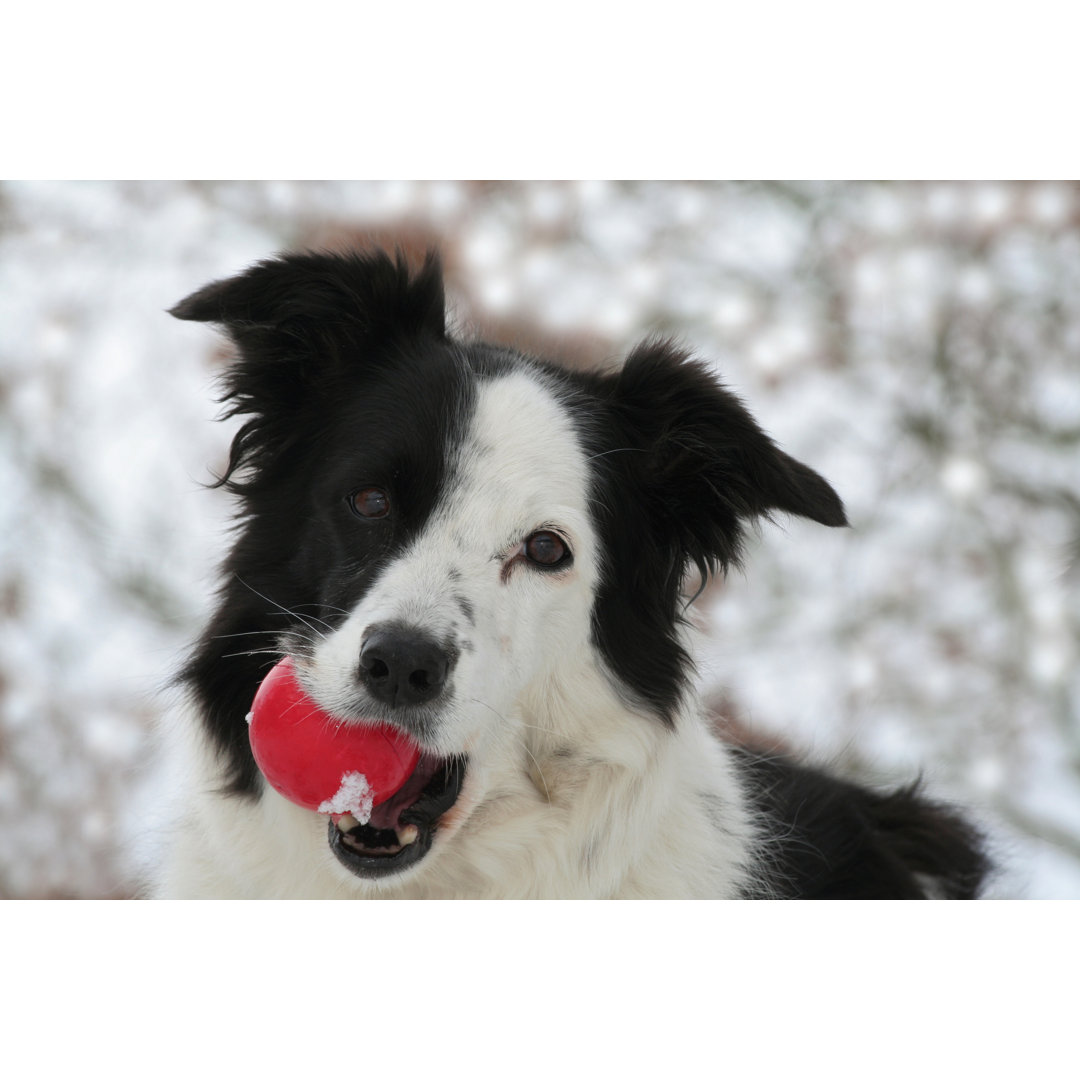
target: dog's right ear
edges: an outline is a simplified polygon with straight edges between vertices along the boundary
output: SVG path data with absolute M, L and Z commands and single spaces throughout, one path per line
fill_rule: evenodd
M 209 283 L 177 304 L 169 313 L 180 319 L 220 324 L 240 343 L 250 336 L 285 335 L 297 343 L 344 331 L 361 336 L 378 336 L 388 333 L 445 335 L 445 300 L 440 261 L 434 252 L 429 252 L 420 270 L 413 277 L 400 251 L 394 260 L 382 250 L 363 254 L 312 253 L 289 255 L 260 262 L 238 276 Z
M 176 305 L 170 313 L 179 319 L 215 323 L 224 329 L 239 351 L 224 373 L 222 402 L 229 403 L 225 418 L 243 414 L 249 417 L 234 439 L 226 472 L 219 482 L 235 490 L 251 491 L 258 476 L 270 477 L 274 466 L 295 441 L 301 413 L 335 399 L 343 382 L 364 368 L 396 355 L 395 349 L 381 347 L 402 340 L 445 337 L 445 301 L 440 261 L 430 252 L 421 268 L 412 275 L 400 251 L 395 259 L 381 251 L 362 254 L 298 254 L 260 262 L 242 274 L 207 285 Z M 246 466 L 249 480 L 239 484 L 233 477 Z

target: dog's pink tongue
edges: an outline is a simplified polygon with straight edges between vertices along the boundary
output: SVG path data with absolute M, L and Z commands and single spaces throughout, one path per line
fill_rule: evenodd
M 370 819 L 372 809 L 395 795 L 413 774 L 421 753 L 418 746 L 396 729 L 384 724 L 346 723 L 322 710 L 304 691 L 295 677 L 292 659 L 286 656 L 269 672 L 258 689 L 248 719 L 251 748 L 257 764 L 267 781 L 286 798 L 305 808 L 332 815 L 351 814 L 364 824 Z

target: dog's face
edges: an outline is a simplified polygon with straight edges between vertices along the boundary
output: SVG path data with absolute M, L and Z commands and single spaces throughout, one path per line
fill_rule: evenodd
M 533 702 L 599 685 L 627 702 L 629 723 L 672 725 L 685 686 L 689 661 L 679 641 L 680 583 L 690 562 L 704 573 L 737 559 L 744 521 L 778 508 L 834 525 L 844 522 L 839 500 L 820 476 L 781 453 L 706 371 L 663 343 L 642 347 L 615 374 L 578 376 L 491 346 L 456 342 L 445 333 L 441 279 L 433 262 L 411 279 L 403 265 L 375 257 L 300 256 L 262 264 L 239 278 L 209 286 L 173 309 L 176 315 L 225 325 L 241 351 L 227 382 L 234 411 L 249 417 L 236 439 L 226 479 L 243 497 L 244 525 L 227 565 L 221 607 L 187 670 L 236 792 L 254 794 L 259 786 L 242 721 L 267 663 L 260 650 L 291 653 L 305 688 L 325 709 L 355 722 L 376 719 L 401 726 L 424 750 L 415 776 L 362 826 L 328 829 L 331 849 L 348 870 L 362 878 L 394 878 L 421 871 L 430 851 L 449 846 L 508 767 L 527 769 L 541 729 Z M 589 716 L 563 708 L 558 738 L 572 742 Z M 236 636 L 262 634 L 250 655 L 236 655 Z
M 448 448 L 438 490 L 421 496 L 407 480 L 423 470 L 423 462 L 395 460 L 395 453 L 369 455 L 363 448 L 346 470 L 333 469 L 331 486 L 320 498 L 325 519 L 312 527 L 321 533 L 320 546 L 336 552 L 322 583 L 322 610 L 338 612 L 333 629 L 310 641 L 305 668 L 308 685 L 327 708 L 340 714 L 378 717 L 400 724 L 428 750 L 447 756 L 470 753 L 492 728 L 491 716 L 508 714 L 524 687 L 589 651 L 590 613 L 597 575 L 597 543 L 589 513 L 585 456 L 570 418 L 537 379 L 521 373 L 498 376 L 474 387 L 454 444 Z M 408 405 L 398 409 L 397 422 L 411 423 Z M 361 417 L 354 432 L 365 431 Z
M 455 440 L 447 446 L 437 489 L 421 494 L 408 481 L 424 472 L 424 460 L 402 460 L 400 442 L 373 453 L 362 437 L 369 400 L 364 399 L 336 458 L 349 466 L 332 470 L 333 480 L 320 496 L 322 520 L 312 524 L 317 546 L 334 551 L 320 586 L 320 615 L 334 628 L 291 635 L 303 678 L 312 696 L 336 715 L 380 719 L 403 727 L 433 760 L 456 762 L 452 808 L 439 803 L 438 843 L 446 843 L 489 786 L 482 765 L 506 756 L 507 744 L 530 745 L 520 701 L 525 689 L 570 669 L 591 652 L 589 615 L 597 574 L 597 545 L 588 512 L 585 457 L 570 418 L 536 379 L 520 373 L 495 376 L 459 396 Z M 429 815 L 406 814 L 406 823 L 418 826 L 417 838 L 394 855 L 397 844 L 372 835 L 376 826 L 406 837 L 396 805 L 376 810 L 372 825 L 330 838 L 339 857 L 354 871 L 368 876 L 406 869 L 436 838 Z M 430 430 L 404 403 L 398 407 L 396 421 Z M 393 853 L 374 862 L 361 848 L 365 841 Z

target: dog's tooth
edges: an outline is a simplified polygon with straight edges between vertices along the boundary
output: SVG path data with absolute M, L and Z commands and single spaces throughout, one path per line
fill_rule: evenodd
M 341 832 L 347 832 L 359 824 L 358 820 L 351 814 L 346 813 L 337 818 L 336 825 Z
M 408 824 L 397 830 L 398 841 L 402 846 L 406 846 L 412 843 L 417 839 L 419 831 L 417 826 L 413 824 Z

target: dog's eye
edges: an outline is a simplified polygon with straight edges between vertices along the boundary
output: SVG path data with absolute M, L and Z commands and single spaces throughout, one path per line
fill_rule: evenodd
M 387 493 L 378 487 L 369 487 L 356 492 L 349 496 L 348 502 L 350 507 L 358 516 L 369 519 L 375 519 L 384 517 L 390 512 L 390 503 Z
M 550 531 L 538 531 L 530 536 L 525 542 L 525 555 L 530 562 L 543 567 L 554 567 L 570 560 L 570 551 L 560 537 Z

